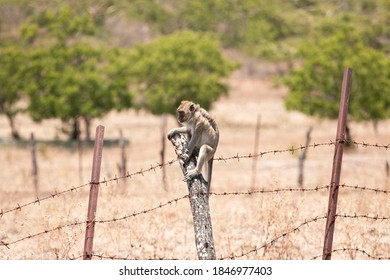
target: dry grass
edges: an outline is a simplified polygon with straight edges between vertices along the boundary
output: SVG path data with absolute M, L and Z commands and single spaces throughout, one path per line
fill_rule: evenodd
M 314 128 L 312 138 L 315 143 L 322 143 L 334 139 L 336 128 L 336 121 L 320 121 L 295 112 L 286 112 L 283 106 L 283 100 L 286 90 L 282 88 L 274 89 L 267 78 L 244 77 L 238 73 L 229 80 L 231 87 L 230 96 L 219 101 L 211 111 L 220 126 L 221 136 L 217 156 L 229 156 L 252 153 L 257 114 L 261 114 L 260 151 L 284 149 L 304 143 L 306 130 L 312 124 Z M 218 258 L 241 254 L 262 246 L 276 237 L 297 227 L 306 220 L 325 215 L 328 199 L 327 189 L 315 192 L 286 192 L 245 195 L 211 196 L 210 201 L 215 245 Z M 94 251 L 105 256 L 136 258 L 196 259 L 192 221 L 188 199 L 183 199 L 159 209 L 126 220 L 96 225 Z M 165 192 L 162 186 L 161 170 L 146 173 L 118 183 L 113 182 L 101 187 L 97 212 L 97 220 L 110 219 L 149 209 L 176 198 L 182 197 L 188 193 L 179 168 L 175 163 L 167 167 L 169 191 Z M 7 214 L 0 218 L 0 240 L 10 242 L 59 226 L 85 220 L 88 200 L 88 186 L 80 189 Z M 106 126 L 106 138 L 118 138 L 120 128 L 131 142 L 127 150 L 129 173 L 145 169 L 159 161 L 160 119 L 145 113 L 128 112 L 111 114 L 95 123 Z M 91 168 L 92 150 L 87 148 L 83 154 L 82 166 L 83 172 L 81 181 L 78 174 L 78 155 L 75 149 L 38 144 L 38 153 L 40 197 L 88 182 Z M 71 226 L 19 242 L 8 247 L 0 246 L 0 259 L 68 259 L 82 255 L 85 224 Z M 28 148 L 3 144 L 0 148 L 1 172 L 0 197 L 1 209 L 7 210 L 35 199 L 30 172 L 30 152 Z M 337 218 L 334 248 L 359 248 L 375 256 L 390 257 L 389 226 L 390 221 L 375 221 L 362 218 L 357 219 Z M 319 219 L 239 259 L 310 259 L 321 254 L 322 250 L 325 220 Z M 385 171 L 385 163 L 390 160 L 389 150 L 361 147 L 344 154 L 342 182 L 351 185 L 368 186 L 384 190 L 389 185 Z M 298 164 L 299 153 L 267 154 L 258 160 L 257 188 L 274 189 L 297 186 Z M 251 158 L 238 161 L 218 161 L 214 164 L 213 191 L 217 193 L 232 191 L 248 191 L 251 187 Z M 338 213 L 386 216 L 390 211 L 387 195 L 358 190 L 340 189 Z M 309 150 L 305 168 L 305 188 L 323 186 L 329 184 L 333 154 L 333 146 L 324 146 Z M 370 123 L 352 124 L 353 137 L 358 141 L 387 144 L 390 138 L 389 121 L 379 124 L 379 133 L 375 133 Z M 25 139 L 32 130 L 38 139 L 52 139 L 60 125 L 57 121 L 47 121 L 41 124 L 34 124 L 24 115 L 16 119 Z M 102 177 L 111 178 L 117 174 L 117 164 L 120 158 L 118 147 L 106 147 L 103 152 Z M 369 257 L 355 250 L 334 253 L 333 258 L 350 259 L 364 259 Z M 0 137 L 7 138 L 9 133 L 6 120 L 0 117 Z M 176 158 L 174 152 L 168 143 L 167 160 Z M 168 128 L 176 125 L 174 119 L 169 118 Z

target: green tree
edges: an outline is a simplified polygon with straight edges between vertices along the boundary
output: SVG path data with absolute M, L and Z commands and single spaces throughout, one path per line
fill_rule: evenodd
M 66 123 L 70 121 L 74 124 L 73 128 L 76 128 L 76 122 L 81 118 L 86 124 L 86 138 L 90 140 L 90 124 L 92 119 L 103 116 L 113 109 L 118 110 L 132 106 L 132 97 L 128 90 L 128 77 L 120 70 L 125 67 L 119 64 L 118 57 L 101 47 L 94 47 L 87 43 L 79 43 L 65 47 L 54 46 L 50 48 L 34 50 L 30 53 L 29 77 L 30 81 L 27 91 L 30 97 L 28 112 L 35 121 L 51 118 L 59 118 Z M 71 133 L 72 138 L 77 137 L 77 131 L 73 129 Z M 117 50 L 110 51 L 118 54 Z
M 131 75 L 133 78 L 133 90 L 138 94 L 138 105 L 145 108 L 154 114 L 160 114 L 167 113 L 174 114 L 177 106 L 182 99 L 188 99 L 198 103 L 206 109 L 222 95 L 227 94 L 227 86 L 223 83 L 222 78 L 228 76 L 235 68 L 238 65 L 224 58 L 218 45 L 218 42 L 208 35 L 195 33 L 190 31 L 183 31 L 181 32 L 176 32 L 168 36 L 160 37 L 151 43 L 137 46 L 132 50 L 130 55 L 131 65 Z
M 370 47 L 370 42 L 365 43 L 361 38 L 360 30 L 356 30 L 353 26 L 347 24 L 329 37 L 321 39 L 314 43 L 308 43 L 303 46 L 300 53 L 303 59 L 302 66 L 292 72 L 283 80 L 290 90 L 285 102 L 286 108 L 290 110 L 298 110 L 306 114 L 316 116 L 335 119 L 338 115 L 342 75 L 344 67 L 351 67 L 353 71 L 352 86 L 349 107 L 349 114 L 355 121 L 364 121 L 371 120 L 376 124 L 379 120 L 390 118 L 390 59 L 383 53 Z
M 83 10 L 79 11 L 66 5 L 53 10 L 46 10 L 35 16 L 33 22 L 23 25 L 21 34 L 28 50 L 27 64 L 29 70 L 26 79 L 27 83 L 26 88 L 30 101 L 28 111 L 35 122 L 50 118 L 60 118 L 65 125 L 71 124 L 70 136 L 73 140 L 79 136 L 78 120 L 84 121 L 86 129 L 86 138 L 90 140 L 90 126 L 92 118 L 98 118 L 103 116 L 113 109 L 120 110 L 132 106 L 132 97 L 128 89 L 129 78 L 126 51 L 113 48 L 109 49 L 98 43 L 95 37 L 92 45 L 90 36 L 98 33 L 99 27 L 96 21 L 88 11 Z
M 14 119 L 17 114 L 23 109 L 20 105 L 20 101 L 23 95 L 25 68 L 25 56 L 23 51 L 18 46 L 8 46 L 0 49 L 0 114 L 4 114 L 8 119 L 11 130 L 12 137 L 17 140 L 20 136 L 15 125 Z

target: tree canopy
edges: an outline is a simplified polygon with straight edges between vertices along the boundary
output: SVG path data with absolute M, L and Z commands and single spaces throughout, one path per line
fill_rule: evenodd
M 52 118 L 59 118 L 65 123 L 71 122 L 75 123 L 79 118 L 85 122 L 87 139 L 91 138 L 89 128 L 91 119 L 103 116 L 114 109 L 121 110 L 132 106 L 132 96 L 128 89 L 129 80 L 127 66 L 126 52 L 117 48 L 109 48 L 101 44 L 93 44 L 85 37 L 97 33 L 98 27 L 90 14 L 86 12 L 78 12 L 68 6 L 63 6 L 55 10 L 46 10 L 35 17 L 33 22 L 22 26 L 21 35 L 26 48 L 24 64 L 29 68 L 24 78 L 25 84 L 25 91 L 30 100 L 27 111 L 35 121 Z M 70 132 L 72 137 L 76 137 L 78 132 L 74 130 Z
M 23 95 L 23 91 L 26 71 L 26 68 L 24 64 L 25 60 L 25 56 L 23 51 L 15 45 L 11 45 L 0 49 L 0 98 L 0 113 L 6 116 L 10 125 L 13 138 L 19 138 L 20 136 L 14 124 L 14 117 L 23 109 L 19 103 L 20 100 Z
M 161 37 L 148 44 L 139 45 L 132 50 L 130 54 L 131 66 L 130 74 L 133 79 L 133 89 L 137 95 L 138 105 L 145 108 L 154 114 L 158 114 L 169 113 L 174 114 L 177 106 L 182 99 L 188 99 L 198 103 L 205 108 L 209 108 L 211 104 L 221 96 L 227 93 L 227 87 L 221 79 L 228 76 L 238 65 L 230 61 L 223 57 L 222 53 L 217 40 L 213 39 L 210 35 L 197 33 L 189 31 L 181 31 L 167 36 Z
M 371 120 L 376 121 L 390 117 L 390 60 L 386 55 L 370 46 L 374 42 L 361 40 L 360 30 L 356 30 L 350 24 L 345 24 L 330 36 L 314 42 L 304 44 L 301 49 L 302 65 L 297 69 L 292 71 L 284 80 L 290 91 L 285 102 L 287 109 L 299 110 L 306 114 L 330 118 L 337 118 L 338 114 L 342 75 L 344 67 L 351 67 L 353 71 L 352 85 L 349 110 L 350 115 L 355 121 Z

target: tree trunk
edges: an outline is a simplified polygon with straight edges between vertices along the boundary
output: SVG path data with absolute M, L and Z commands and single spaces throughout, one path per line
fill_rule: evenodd
M 10 125 L 12 138 L 16 140 L 20 139 L 20 135 L 16 128 L 14 121 L 14 115 L 12 114 L 7 113 L 6 115 L 8 119 Z
M 85 125 L 86 139 L 87 141 L 91 141 L 90 126 L 91 128 L 91 118 L 87 117 L 83 117 Z
M 352 140 L 351 132 L 348 122 L 346 125 L 346 130 L 345 143 L 345 147 L 350 148 L 352 148 L 353 147 L 352 142 L 353 138 Z
M 80 139 L 81 134 L 79 122 L 79 118 L 77 117 L 73 119 L 71 135 L 70 133 L 70 139 L 72 140 L 76 140 Z

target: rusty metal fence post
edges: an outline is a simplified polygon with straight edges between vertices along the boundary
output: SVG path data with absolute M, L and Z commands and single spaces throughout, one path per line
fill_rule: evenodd
M 93 162 L 91 178 L 88 209 L 88 214 L 87 219 L 85 239 L 84 247 L 83 260 L 91 260 L 92 258 L 93 241 L 94 237 L 95 221 L 96 212 L 99 187 L 100 173 L 103 146 L 104 138 L 104 126 L 99 125 L 96 129 L 96 132 L 94 148 Z
M 335 225 L 337 205 L 339 187 L 343 152 L 343 148 L 345 136 L 347 120 L 348 107 L 351 83 L 352 79 L 352 69 L 346 68 L 343 75 L 342 90 L 341 95 L 336 138 L 331 181 L 330 186 L 328 208 L 323 251 L 323 260 L 331 260 L 333 239 Z

